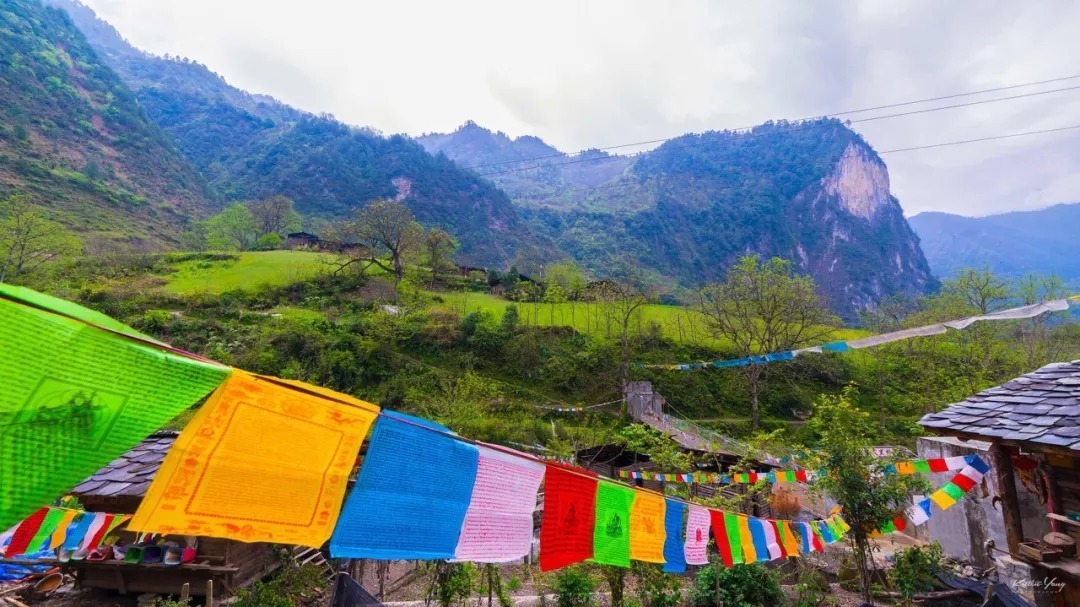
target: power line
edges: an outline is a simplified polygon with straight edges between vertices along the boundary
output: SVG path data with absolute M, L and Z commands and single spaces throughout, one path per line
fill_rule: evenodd
M 802 121 L 825 117 L 834 117 L 900 107 L 996 92 L 1078 79 L 1080 75 L 1071 76 L 1005 86 L 968 92 L 882 105 L 800 118 L 793 121 Z M 603 151 L 648 145 L 669 141 L 678 137 L 665 138 L 582 150 L 574 153 L 560 153 L 521 159 L 474 165 L 462 167 L 466 169 L 476 169 L 553 158 L 573 157 L 591 151 Z M 754 126 L 748 126 L 728 130 L 733 131 L 740 131 L 751 130 Z
M 851 124 L 862 123 L 952 109 L 1019 99 L 1080 89 L 1080 85 L 1005 97 L 923 109 L 871 117 L 850 121 Z M 534 165 L 484 173 L 477 173 L 481 178 L 522 171 L 554 167 L 602 160 L 607 158 L 586 157 L 588 158 L 577 158 L 563 162 Z M 800 123 L 783 130 L 755 134 L 751 133 L 745 138 L 754 138 L 786 133 L 814 128 L 821 128 L 829 125 L 818 123 Z M 668 150 L 712 145 L 717 142 L 711 141 L 704 141 L 669 147 Z M 623 157 L 632 158 L 649 152 L 641 152 Z M 672 139 L 656 141 L 671 141 L 676 138 Z M 824 116 L 820 118 L 827 118 L 833 116 Z
M 1075 125 L 1056 128 L 1015 133 L 963 140 L 945 142 L 902 148 L 891 149 L 877 152 L 879 155 L 961 145 L 982 142 L 1022 137 L 1080 129 L 1080 125 Z M 635 186 L 640 184 L 632 181 L 623 181 L 587 188 L 561 190 L 558 194 L 588 192 L 615 187 Z M 549 196 L 537 194 L 517 197 L 527 199 Z

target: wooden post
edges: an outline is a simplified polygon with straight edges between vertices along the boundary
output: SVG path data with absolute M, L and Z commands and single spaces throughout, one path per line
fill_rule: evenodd
M 1023 538 L 1022 522 L 1016 489 L 1014 472 L 1011 459 L 1008 453 L 1000 443 L 994 443 L 990 449 L 994 466 L 995 478 L 1001 500 L 1002 512 L 1009 552 L 1015 554 L 1019 553 L 1019 545 Z
M 211 579 L 206 581 L 206 594 L 205 607 L 214 607 L 213 588 L 213 580 Z
M 185 602 L 189 600 L 190 592 L 190 583 L 184 583 L 181 588 L 180 597 L 181 602 Z

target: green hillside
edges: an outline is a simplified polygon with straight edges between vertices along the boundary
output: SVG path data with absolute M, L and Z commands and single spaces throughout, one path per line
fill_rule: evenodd
M 250 252 L 222 255 L 223 259 L 209 260 L 202 256 L 170 265 L 175 270 L 166 276 L 167 282 L 163 287 L 166 292 L 191 294 L 196 293 L 216 294 L 234 290 L 252 290 L 265 286 L 278 286 L 300 281 L 327 269 L 326 262 L 332 259 L 332 255 L 303 251 L 279 250 L 281 251 Z
M 84 232 L 98 232 L 117 239 L 158 242 L 175 240 L 179 226 L 210 211 L 213 206 L 204 181 L 157 126 L 149 121 L 130 90 L 100 59 L 64 11 L 44 7 L 36 0 L 6 0 L 0 7 L 0 196 L 15 189 L 26 192 L 56 218 Z

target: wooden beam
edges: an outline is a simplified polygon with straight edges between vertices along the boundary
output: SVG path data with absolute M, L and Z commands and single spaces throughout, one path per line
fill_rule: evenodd
M 1015 478 L 1011 458 L 1001 443 L 995 443 L 990 447 L 990 451 L 996 481 L 1000 494 L 1007 544 L 1011 553 L 1019 553 L 1019 546 L 1023 538 L 1022 522 L 1016 489 Z

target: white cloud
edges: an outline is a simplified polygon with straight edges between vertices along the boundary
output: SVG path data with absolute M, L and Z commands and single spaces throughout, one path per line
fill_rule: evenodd
M 511 134 L 534 134 L 567 151 L 711 129 L 741 127 L 772 118 L 791 118 L 1070 75 L 1080 48 L 1080 4 L 1066 0 L 1038 3 L 992 2 L 975 5 L 932 1 L 743 2 L 611 0 L 484 1 L 406 0 L 383 2 L 240 0 L 87 0 L 89 5 L 140 49 L 185 56 L 204 63 L 241 88 L 270 95 L 307 110 L 332 113 L 346 122 L 409 134 L 450 130 L 468 119 Z M 1080 131 L 886 156 L 895 192 L 909 213 L 933 209 L 975 215 L 1080 200 Z M 1080 124 L 1080 91 L 855 125 L 878 150 Z

